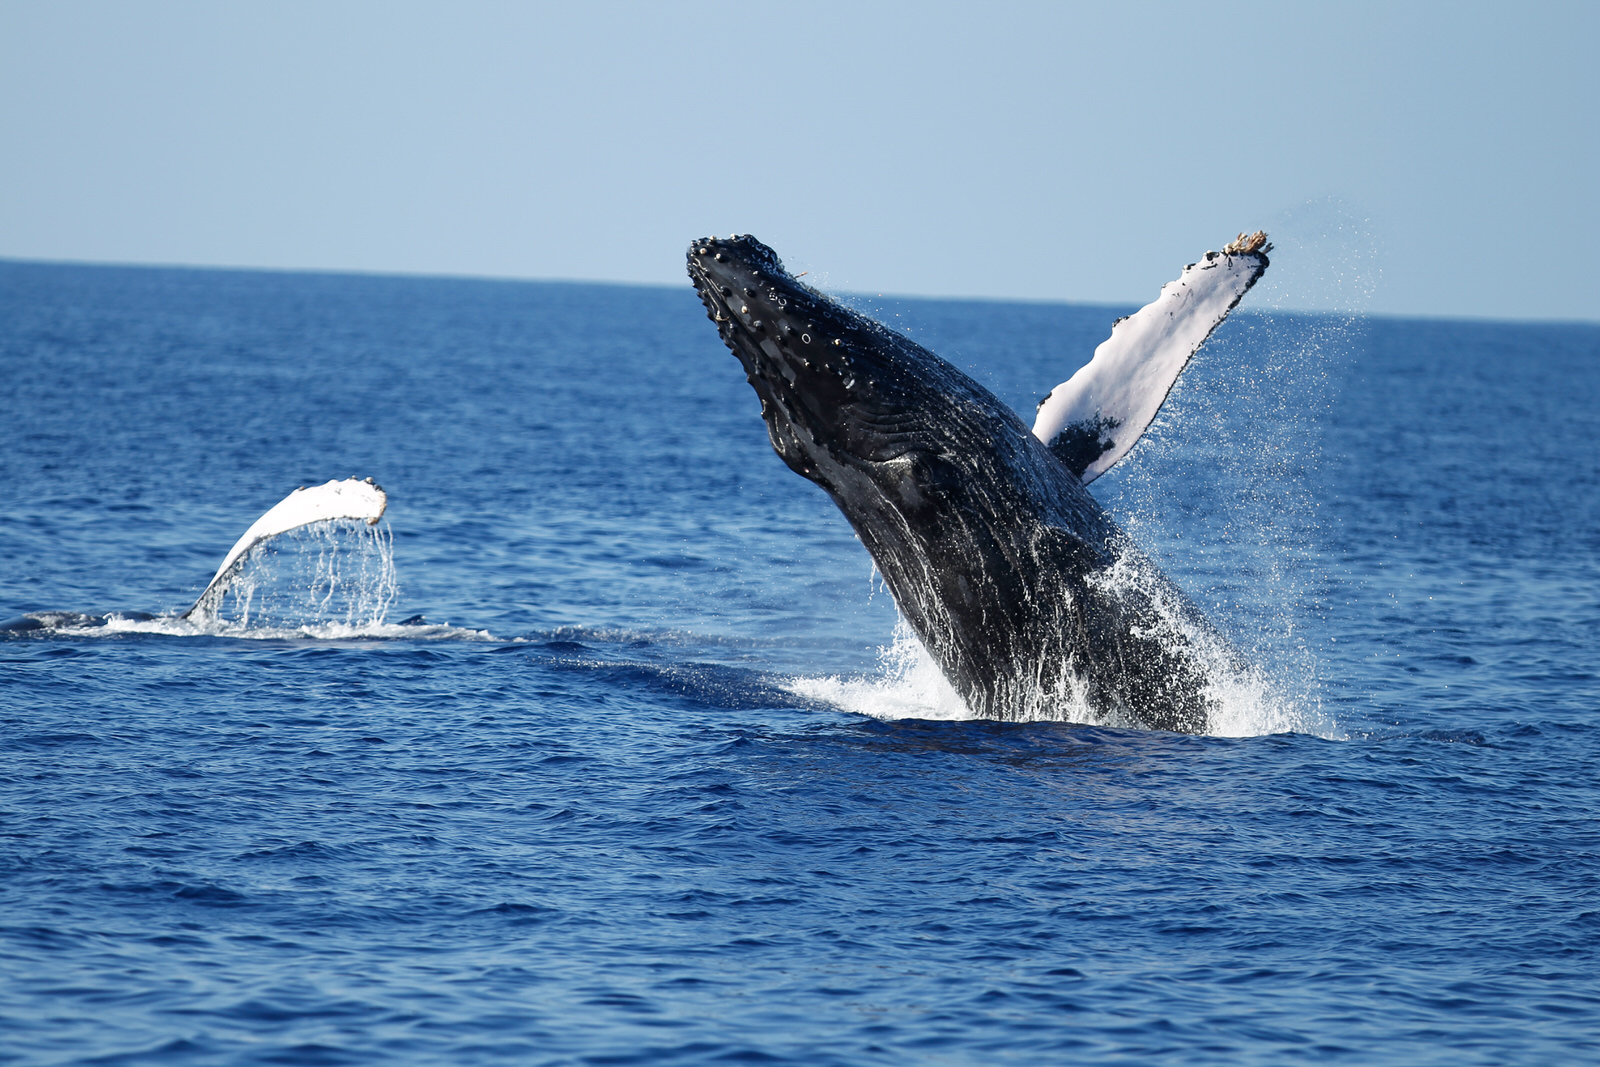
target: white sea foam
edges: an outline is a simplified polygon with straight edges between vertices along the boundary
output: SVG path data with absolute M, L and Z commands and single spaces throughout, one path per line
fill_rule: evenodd
M 249 640 L 275 640 L 308 639 L 332 641 L 375 639 L 498 641 L 489 631 L 441 624 L 404 624 L 370 620 L 352 623 L 307 621 L 299 624 L 268 624 L 218 619 L 197 620 L 171 616 L 148 618 L 129 618 L 113 613 L 101 623 L 85 626 L 66 625 L 52 628 L 56 633 L 74 637 L 111 636 L 130 633 L 155 634 L 177 637 L 217 636 Z
M 869 677 L 805 676 L 792 679 L 784 687 L 799 696 L 828 703 L 843 710 L 886 720 L 911 719 L 955 721 L 978 719 L 952 687 L 929 652 L 902 618 L 898 621 L 890 644 L 880 649 L 878 671 Z M 1257 666 L 1239 667 L 1235 654 L 1208 634 L 1198 638 L 1209 681 L 1206 692 L 1211 704 L 1209 736 L 1244 737 L 1290 732 L 1305 733 L 1340 740 L 1346 736 L 1324 714 L 1316 698 L 1294 697 L 1288 687 Z M 1018 713 L 1016 721 L 1050 721 L 1127 727 L 1133 724 L 1100 714 L 1091 705 L 1083 688 L 1067 683 L 1061 690 L 1037 692 Z
M 798 695 L 832 704 L 844 710 L 883 719 L 965 720 L 975 718 L 964 701 L 949 683 L 936 663 L 902 618 L 896 625 L 892 643 L 879 649 L 879 671 L 871 677 L 825 676 L 793 678 L 784 687 Z

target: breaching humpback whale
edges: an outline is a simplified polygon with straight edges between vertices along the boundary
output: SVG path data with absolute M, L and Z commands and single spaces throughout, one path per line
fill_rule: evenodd
M 177 618 L 205 621 L 214 620 L 231 583 L 241 573 L 252 549 L 271 538 L 313 523 L 343 519 L 361 520 L 372 526 L 379 522 L 387 506 L 387 494 L 369 477 L 363 480 L 353 477 L 312 487 L 299 487 L 258 518 L 234 544 L 195 603 Z M 0 632 L 18 632 L 62 628 L 101 627 L 113 618 L 146 622 L 157 617 L 147 612 L 119 612 L 109 616 L 74 612 L 36 612 L 0 622 Z
M 1267 268 L 1265 235 L 1257 232 L 1191 265 L 1153 303 L 1118 323 L 1087 365 L 1043 400 L 1033 429 L 973 379 L 911 340 L 837 303 L 791 276 L 773 251 L 749 235 L 696 241 L 688 248 L 688 272 L 711 318 L 759 397 L 771 444 L 788 467 L 827 491 L 869 551 L 904 617 L 974 714 L 997 719 L 1052 717 L 1073 706 L 1086 706 L 1105 721 L 1171 731 L 1205 732 L 1219 675 L 1244 669 L 1242 660 L 1192 603 L 1131 542 L 1088 492 L 1085 485 L 1123 457 L 1147 428 L 1190 357 Z

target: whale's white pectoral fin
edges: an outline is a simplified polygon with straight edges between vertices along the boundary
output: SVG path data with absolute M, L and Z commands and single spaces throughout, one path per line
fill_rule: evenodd
M 1033 432 L 1087 484 L 1121 460 L 1151 424 L 1184 367 L 1210 334 L 1221 323 L 1268 266 L 1266 234 L 1259 232 L 1248 236 L 1241 234 L 1221 252 L 1209 252 L 1199 261 L 1186 267 L 1179 278 L 1166 284 L 1154 302 L 1115 323 L 1111 337 L 1098 346 L 1091 361 L 1065 382 L 1055 387 L 1039 405 Z
M 340 519 L 359 519 L 371 524 L 378 523 L 387 505 L 386 493 L 370 479 L 360 480 L 353 477 L 343 480 L 331 480 L 323 485 L 297 489 L 255 521 L 237 541 L 222 562 L 212 580 L 194 604 L 182 617 L 214 615 L 229 584 L 241 568 L 250 550 L 266 539 L 311 523 Z

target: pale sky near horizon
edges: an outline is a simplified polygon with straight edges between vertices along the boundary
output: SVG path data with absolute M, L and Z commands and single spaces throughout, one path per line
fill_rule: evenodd
M 58 2 L 0 0 L 0 258 L 682 283 L 684 248 L 703 233 L 753 232 L 829 288 L 903 294 L 1143 304 L 1184 265 L 1245 229 L 1268 228 L 1279 250 L 1257 303 L 1415 315 L 1600 320 L 1591 258 L 1600 242 L 1600 3 L 873 3 L 692 3 Z

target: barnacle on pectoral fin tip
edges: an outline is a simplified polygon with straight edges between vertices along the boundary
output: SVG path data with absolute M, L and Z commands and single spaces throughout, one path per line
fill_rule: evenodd
M 1252 234 L 1239 233 L 1235 240 L 1223 248 L 1223 253 L 1227 255 L 1235 255 L 1255 253 L 1270 253 L 1273 247 L 1267 240 L 1267 236 L 1264 231 L 1259 230 Z

